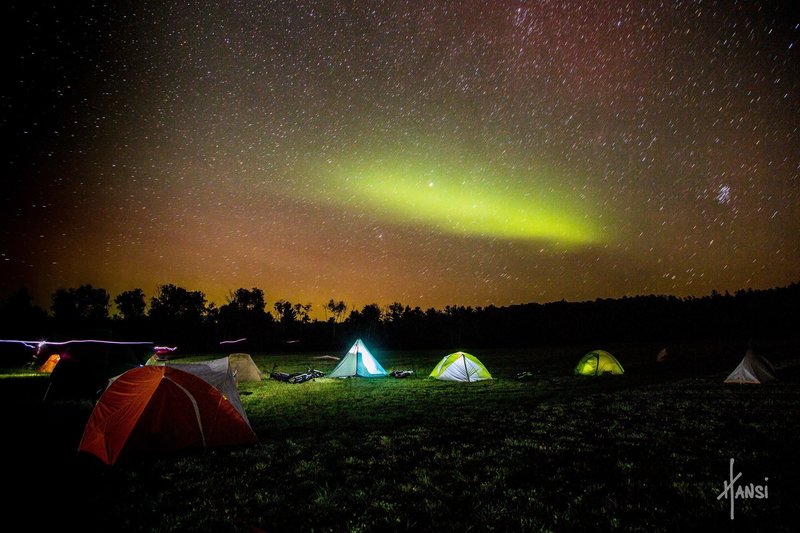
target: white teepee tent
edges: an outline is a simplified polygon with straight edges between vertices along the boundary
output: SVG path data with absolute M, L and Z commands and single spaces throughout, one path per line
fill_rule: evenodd
M 327 377 L 384 377 L 388 374 L 373 356 L 361 340 L 358 338 L 339 363 Z
M 774 368 L 770 362 L 763 357 L 755 353 L 752 349 L 748 349 L 744 357 L 740 363 L 726 379 L 724 383 L 755 384 L 760 384 L 771 380 L 776 379 Z

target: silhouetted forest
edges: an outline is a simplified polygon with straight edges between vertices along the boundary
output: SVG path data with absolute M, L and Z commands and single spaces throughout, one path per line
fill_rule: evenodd
M 160 286 L 149 302 L 141 288 L 120 293 L 112 300 L 106 290 L 88 285 L 55 291 L 49 310 L 35 305 L 28 290 L 22 287 L 0 304 L 0 339 L 63 340 L 88 337 L 115 340 L 141 340 L 178 347 L 178 353 L 295 350 L 342 350 L 358 336 L 384 349 L 450 349 L 486 347 L 527 347 L 570 343 L 669 342 L 688 340 L 784 338 L 797 337 L 797 318 L 800 314 L 800 284 L 794 283 L 786 287 L 763 290 L 740 290 L 734 294 L 713 292 L 709 296 L 682 298 L 652 295 L 590 301 L 479 307 L 447 306 L 443 309 L 411 307 L 397 302 L 382 307 L 374 303 L 352 310 L 342 301 L 331 300 L 320 307 L 326 319 L 311 319 L 312 305 L 279 300 L 269 308 L 261 288 L 239 289 L 230 293 L 225 304 L 218 307 L 207 302 L 204 293 L 169 284 Z M 219 343 L 243 338 L 247 340 L 232 344 Z

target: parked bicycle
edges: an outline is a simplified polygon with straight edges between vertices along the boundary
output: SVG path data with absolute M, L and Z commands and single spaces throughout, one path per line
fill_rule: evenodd
M 306 372 L 291 373 L 279 372 L 275 372 L 273 366 L 273 370 L 270 374 L 270 378 L 283 382 L 294 384 L 298 384 L 321 377 L 324 377 L 324 372 L 314 369 L 309 368 Z

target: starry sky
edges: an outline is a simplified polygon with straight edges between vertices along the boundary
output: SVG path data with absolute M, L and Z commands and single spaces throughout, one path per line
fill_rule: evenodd
M 371 303 L 434 307 L 581 300 L 648 294 L 702 296 L 717 291 L 783 286 L 800 279 L 800 19 L 796 2 L 714 1 L 311 1 L 140 2 L 13 2 L 2 9 L 4 73 L 2 94 L 3 186 L 0 195 L 0 298 L 25 285 L 45 308 L 54 290 L 89 283 L 112 294 L 141 287 L 149 298 L 165 282 L 200 291 L 220 306 L 236 288 L 262 288 L 269 303 L 282 298 L 320 306 L 332 297 L 356 308 Z

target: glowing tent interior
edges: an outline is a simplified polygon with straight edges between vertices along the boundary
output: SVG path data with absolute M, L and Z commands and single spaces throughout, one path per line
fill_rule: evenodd
M 339 363 L 327 377 L 366 377 L 370 378 L 387 376 L 387 372 L 374 357 L 361 339 L 357 339 Z
M 624 370 L 621 364 L 613 355 L 606 351 L 602 350 L 593 350 L 582 357 L 575 368 L 575 374 L 587 376 L 596 376 L 608 373 L 615 375 L 620 375 L 624 374 Z

